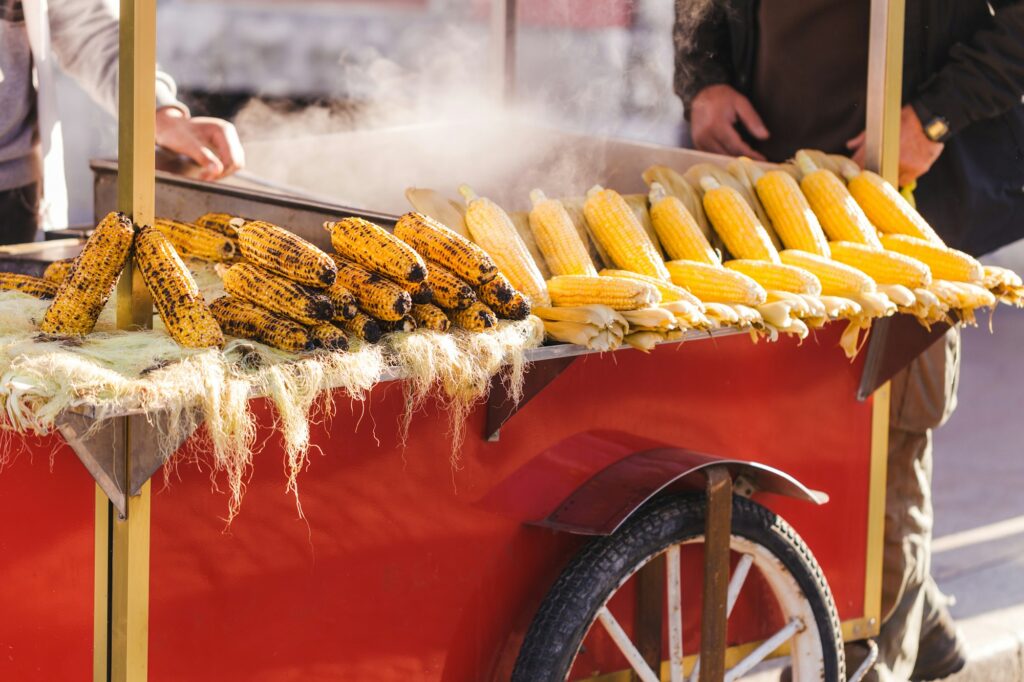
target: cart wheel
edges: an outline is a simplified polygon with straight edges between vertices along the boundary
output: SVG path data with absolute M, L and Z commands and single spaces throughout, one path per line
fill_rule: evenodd
M 596 635 L 609 637 L 642 682 L 660 682 L 662 676 L 649 667 L 609 607 L 613 596 L 645 565 L 661 555 L 665 555 L 668 641 L 673 682 L 683 679 L 683 630 L 681 613 L 687 610 L 681 598 L 680 553 L 681 547 L 704 542 L 705 501 L 702 496 L 669 496 L 659 499 L 629 520 L 613 535 L 595 539 L 580 551 L 553 585 L 529 628 L 516 663 L 511 682 L 561 682 L 591 677 L 578 660 Z M 739 497 L 734 498 L 730 546 L 734 561 L 729 587 L 729 613 L 753 567 L 776 600 L 782 626 L 766 643 L 729 668 L 724 681 L 731 682 L 763 668 L 762 661 L 781 644 L 788 642 L 794 682 L 846 680 L 840 625 L 832 595 L 821 570 L 807 546 L 784 520 L 755 502 Z M 690 680 L 697 681 L 699 672 L 692 670 Z

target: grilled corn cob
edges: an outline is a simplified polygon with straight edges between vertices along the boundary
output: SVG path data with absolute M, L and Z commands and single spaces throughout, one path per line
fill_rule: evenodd
M 442 309 L 432 304 L 414 304 L 410 313 L 419 327 L 432 331 L 439 332 L 445 332 L 449 330 L 451 322 Z
M 446 312 L 453 323 L 460 328 L 470 331 L 479 332 L 497 326 L 497 318 L 492 310 L 482 302 L 478 301 L 463 310 L 450 310 Z
M 243 262 L 233 265 L 224 273 L 223 282 L 226 293 L 238 298 L 258 305 L 270 311 L 309 326 L 333 319 L 337 313 L 331 299 L 320 291 L 312 290 L 263 268 L 252 264 Z
M 225 213 L 211 213 L 204 214 L 195 220 L 195 225 L 200 227 L 215 231 L 233 238 L 237 238 L 240 228 L 250 219 Z
M 341 256 L 369 270 L 377 272 L 399 283 L 410 284 L 423 281 L 427 275 L 427 269 L 422 257 L 410 246 L 383 228 L 369 221 L 356 217 L 351 217 L 335 222 L 325 222 L 324 227 L 330 232 L 333 249 Z
M 509 279 L 517 289 L 523 292 L 535 302 L 546 305 L 548 301 L 548 295 L 543 278 L 526 245 L 506 212 L 489 199 L 478 197 L 464 184 L 459 190 L 467 202 L 466 223 L 473 240 L 491 256 L 498 267 Z
M 507 303 L 515 296 L 516 290 L 505 276 L 500 271 L 497 276 L 489 282 L 479 287 L 477 291 L 478 296 L 484 303 L 493 308 L 495 305 Z
M 984 269 L 980 262 L 966 253 L 923 239 L 902 234 L 890 234 L 881 236 L 882 245 L 888 250 L 897 252 L 921 261 L 929 267 L 934 278 L 946 280 L 978 283 L 984 280 Z
M 310 336 L 315 347 L 330 350 L 347 350 L 349 346 L 348 339 L 343 330 L 334 324 L 329 322 L 322 322 L 310 327 Z
M 213 262 L 225 262 L 234 259 L 237 254 L 237 243 L 235 239 L 217 231 L 189 223 L 168 219 L 156 218 L 153 227 L 162 233 L 174 246 L 177 251 L 184 257 L 193 258 Z
M 410 311 L 412 304 L 411 295 L 399 286 L 380 275 L 365 269 L 336 255 L 335 260 L 337 267 L 337 283 L 349 290 L 355 295 L 361 309 L 379 319 L 389 321 L 398 321 Z
M 210 311 L 192 275 L 168 239 L 159 231 L 152 228 L 142 227 L 136 234 L 134 246 L 135 261 L 152 298 L 154 304 L 170 336 L 181 345 L 193 348 L 217 347 L 223 345 L 224 339 L 220 327 Z
M 407 314 L 400 319 L 395 321 L 378 321 L 381 328 L 384 333 L 406 332 L 413 332 L 417 327 L 417 323 L 415 319 L 411 314 Z
M 651 204 L 650 213 L 654 228 L 662 245 L 671 260 L 691 260 L 716 265 L 720 264 L 718 253 L 713 249 L 697 222 L 679 198 L 667 194 L 664 187 L 655 181 L 651 186 L 649 199 Z
M 535 189 L 529 194 L 533 207 L 529 214 L 530 229 L 550 270 L 553 275 L 583 275 L 596 276 L 597 272 L 586 246 L 577 231 L 571 217 L 562 202 L 547 198 L 541 190 Z
M 5 272 L 0 272 L 0 291 L 18 291 L 37 298 L 53 298 L 58 290 L 60 284 L 44 278 L 39 278 L 21 274 Z
M 767 294 L 764 288 L 750 277 L 739 272 L 721 267 L 685 260 L 677 260 L 666 263 L 673 283 L 684 288 L 703 302 L 739 304 L 753 306 L 763 304 L 766 300 Z
M 288 352 L 306 351 L 313 349 L 313 341 L 309 329 L 296 322 L 275 314 L 255 304 L 227 295 L 217 299 L 210 305 L 210 309 L 225 334 L 257 341 Z
M 615 267 L 666 280 L 668 273 L 658 250 L 629 206 L 620 194 L 612 190 L 595 186 L 588 193 L 584 206 L 584 212 L 587 224 L 594 238 L 601 246 Z
M 60 286 L 40 325 L 41 331 L 52 334 L 83 335 L 91 332 L 124 267 L 131 248 L 134 233 L 131 220 L 123 213 L 111 213 L 102 219 L 77 259 L 75 266 Z
M 809 204 L 830 241 L 843 241 L 860 243 L 879 248 L 881 245 L 877 235 L 877 231 L 840 178 L 829 170 L 818 168 L 804 150 L 800 150 L 795 157 L 803 175 L 800 184 Z
M 724 262 L 725 267 L 747 275 L 763 286 L 767 290 L 775 290 L 797 294 L 820 295 L 822 290 L 821 282 L 814 274 L 802 268 L 782 263 L 773 263 L 765 261 L 749 260 L 740 259 Z
M 927 265 L 920 261 L 897 252 L 873 248 L 860 244 L 848 242 L 831 242 L 832 259 L 861 270 L 879 284 L 898 284 L 911 288 L 926 287 L 932 280 L 932 275 Z
M 242 255 L 248 260 L 267 269 L 304 285 L 322 288 L 328 287 L 335 281 L 336 267 L 332 258 L 309 242 L 278 226 L 262 221 L 250 221 L 240 229 L 239 244 Z
M 355 295 L 343 285 L 337 281 L 322 292 L 328 299 L 334 307 L 334 321 L 351 319 L 356 315 L 358 308 L 358 303 Z
M 657 288 L 661 296 L 661 302 L 666 303 L 682 301 L 695 306 L 700 310 L 704 309 L 701 301 L 686 289 L 669 281 L 665 281 L 623 270 L 609 269 L 604 269 L 600 271 L 600 276 L 631 279 L 651 284 Z
M 473 286 L 477 286 L 490 280 L 498 270 L 492 258 L 482 249 L 457 233 L 433 219 L 418 213 L 407 213 L 398 220 L 394 231 L 395 235 L 410 245 L 425 258 L 442 265 Z
M 596 304 L 606 305 L 616 310 L 631 310 L 658 305 L 662 299 L 657 288 L 643 281 L 611 277 L 567 276 L 557 276 L 548 281 L 548 285 L 554 306 L 578 306 Z
M 499 318 L 517 321 L 526 319 L 530 315 L 532 307 L 530 301 L 522 292 L 516 291 L 511 299 L 505 302 L 497 302 L 490 306 L 495 313 Z
M 781 251 L 780 256 L 783 263 L 802 268 L 812 273 L 818 278 L 822 288 L 822 294 L 826 296 L 838 296 L 843 297 L 851 295 L 876 292 L 876 284 L 873 279 L 863 272 L 851 266 L 811 253 L 793 249 Z
M 827 257 L 830 255 L 828 244 L 820 223 L 807 201 L 799 185 L 792 175 L 782 170 L 774 170 L 763 173 L 756 181 L 755 186 L 757 194 L 770 218 L 776 232 L 786 248 L 797 249 Z
M 406 289 L 410 294 L 413 304 L 428 304 L 433 302 L 434 298 L 432 284 L 427 280 L 413 284 L 406 285 Z
M 48 265 L 43 274 L 43 278 L 58 285 L 63 282 L 67 275 L 70 271 L 74 264 L 75 258 L 67 258 L 54 261 Z
M 339 322 L 345 331 L 369 343 L 375 343 L 380 340 L 383 332 L 378 321 L 364 313 L 359 311 L 350 319 Z
M 706 212 L 714 228 L 721 238 L 730 254 L 735 258 L 763 260 L 778 263 L 779 256 L 766 229 L 759 220 L 753 210 L 738 191 L 730 187 L 722 185 L 712 177 L 703 177 L 700 182 L 704 190 L 703 203 Z
M 920 214 L 893 185 L 874 172 L 864 170 L 855 173 L 851 172 L 847 178 L 849 191 L 874 226 L 884 233 L 904 234 L 920 238 L 941 245 L 942 241 L 934 230 Z
M 459 278 L 449 270 L 435 263 L 429 263 L 428 282 L 433 294 L 433 302 L 442 307 L 454 309 L 462 309 L 472 304 L 477 298 L 476 294 L 471 286 Z

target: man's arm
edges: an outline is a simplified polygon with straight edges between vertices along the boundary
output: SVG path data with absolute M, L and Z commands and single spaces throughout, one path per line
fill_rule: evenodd
M 693 100 L 700 91 L 711 85 L 732 83 L 731 53 L 727 20 L 728 3 L 717 0 L 685 0 L 677 2 L 673 35 L 675 50 L 675 64 L 674 87 L 676 94 L 682 99 L 685 115 L 689 119 Z

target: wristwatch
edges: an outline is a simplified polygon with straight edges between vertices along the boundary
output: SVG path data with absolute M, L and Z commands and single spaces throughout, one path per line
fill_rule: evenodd
M 923 130 L 926 136 L 931 140 L 935 142 L 942 142 L 949 133 L 949 124 L 948 120 L 941 116 L 936 115 L 929 119 L 923 126 Z

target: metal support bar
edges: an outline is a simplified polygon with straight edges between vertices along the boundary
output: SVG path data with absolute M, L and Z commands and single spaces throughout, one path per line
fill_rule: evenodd
M 707 508 L 705 526 L 705 550 L 700 659 L 700 682 L 721 682 L 725 674 L 725 657 L 727 645 L 729 567 L 732 506 L 732 477 L 726 466 L 714 466 L 705 470 L 707 481 Z
M 516 63 L 517 0 L 492 0 L 491 9 L 492 77 L 497 101 L 502 104 L 510 104 L 515 97 Z
M 497 441 L 501 427 L 573 363 L 577 356 L 568 357 L 558 357 L 532 363 L 526 368 L 522 396 L 518 403 L 513 403 L 503 382 L 498 376 L 492 381 L 487 400 L 487 414 L 484 438 L 489 441 Z
M 638 572 L 636 583 L 636 608 L 634 616 L 634 632 L 638 651 L 652 670 L 660 670 L 662 658 L 662 628 L 666 589 L 665 555 L 660 555 L 649 562 Z M 633 682 L 640 682 L 640 678 L 635 672 L 631 674 Z
M 905 0 L 871 0 L 869 36 L 869 53 L 866 113 L 865 167 L 877 172 L 894 184 L 898 181 L 900 123 L 905 12 Z

